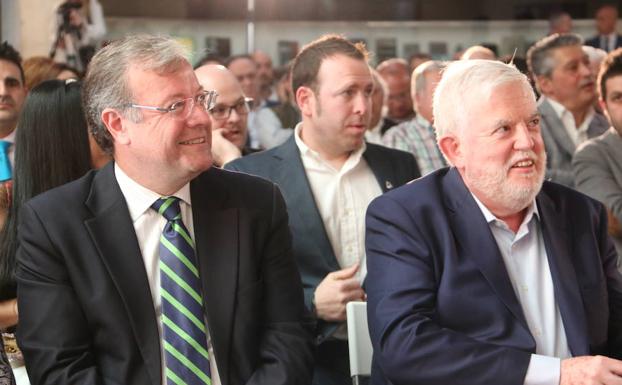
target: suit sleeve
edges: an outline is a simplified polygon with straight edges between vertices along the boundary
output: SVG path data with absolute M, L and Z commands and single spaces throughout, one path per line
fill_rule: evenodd
M 91 342 L 87 322 L 70 281 L 64 260 L 54 249 L 41 219 L 27 203 L 21 210 L 21 219 L 18 235 L 20 244 L 17 254 L 17 270 L 19 318 L 18 334 L 18 342 L 23 352 L 29 377 L 32 384 L 44 385 L 51 384 L 97 385 L 103 383 L 97 371 L 94 355 L 90 350 Z
M 608 165 L 607 155 L 595 145 L 588 144 L 580 149 L 573 157 L 573 168 L 576 186 L 578 190 L 605 204 L 611 211 L 621 224 L 622 222 L 622 187 L 616 181 L 616 179 L 612 173 L 612 167 L 619 167 L 616 165 Z
M 599 222 L 600 226 L 598 234 L 600 235 L 599 244 L 601 248 L 602 262 L 603 269 L 607 290 L 609 317 L 608 323 L 609 327 L 607 339 L 608 347 L 606 355 L 613 358 L 622 359 L 622 276 L 617 267 L 618 254 L 607 232 L 607 215 L 604 207 L 600 205 L 601 209 L 599 213 Z
M 304 306 L 301 280 L 293 258 L 285 203 L 279 189 L 274 184 L 273 191 L 273 208 L 270 221 L 271 225 L 262 256 L 262 264 L 264 288 L 263 316 L 265 323 L 263 334 L 260 340 L 259 357 L 260 362 L 257 369 L 246 384 L 251 385 L 269 384 L 278 385 L 302 385 L 311 383 L 313 362 L 311 328 L 312 324 Z
M 419 229 L 415 221 L 422 223 L 426 219 L 410 217 L 409 210 L 390 196 L 384 195 L 372 202 L 367 213 L 366 243 L 368 270 L 366 282 L 368 299 L 368 322 L 374 350 L 374 369 L 380 371 L 393 385 L 420 384 L 437 385 L 448 384 L 457 385 L 496 384 L 502 379 L 505 385 L 522 385 L 531 357 L 530 353 L 482 342 L 456 331 L 443 327 L 436 312 L 436 296 L 441 287 L 443 271 L 439 249 L 456 247 L 451 245 L 432 245 L 425 231 L 435 231 L 432 221 L 423 229 Z M 453 243 L 450 233 L 444 240 Z M 372 378 L 380 374 L 372 372 Z

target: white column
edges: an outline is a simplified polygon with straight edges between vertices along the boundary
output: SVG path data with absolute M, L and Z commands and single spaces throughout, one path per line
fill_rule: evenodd
M 32 56 L 39 55 L 47 56 L 52 42 L 55 22 L 55 9 L 60 2 L 51 0 L 1 0 L 0 2 L 2 9 L 2 40 L 6 40 L 18 50 L 24 59 Z

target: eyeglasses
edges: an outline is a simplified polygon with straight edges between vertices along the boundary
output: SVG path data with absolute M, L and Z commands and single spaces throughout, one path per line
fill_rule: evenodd
M 129 104 L 128 107 L 150 110 L 168 114 L 173 118 L 177 120 L 185 120 L 191 115 L 195 105 L 200 105 L 206 112 L 214 107 L 218 94 L 214 91 L 204 91 L 197 95 L 174 102 L 169 107 L 158 107 L 133 104 Z
M 236 104 L 230 106 L 222 104 L 216 105 L 211 108 L 209 112 L 213 119 L 220 120 L 224 120 L 229 118 L 232 110 L 235 110 L 238 115 L 247 115 L 249 112 L 252 105 L 253 99 L 246 97 L 237 102 Z

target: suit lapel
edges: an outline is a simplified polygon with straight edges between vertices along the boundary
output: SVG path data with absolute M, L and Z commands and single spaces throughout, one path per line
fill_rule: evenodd
M 368 144 L 363 156 L 368 165 L 372 171 L 381 188 L 383 193 L 400 185 L 398 180 L 396 180 L 394 171 L 391 167 L 379 153 L 374 146 Z
M 278 183 L 290 187 L 282 190 L 288 209 L 288 215 L 293 216 L 298 214 L 299 218 L 290 218 L 290 224 L 296 224 L 302 227 L 302 234 L 316 239 L 314 243 L 320 249 L 319 253 L 324 259 L 329 270 L 339 270 L 340 268 L 327 234 L 313 195 L 302 161 L 298 148 L 293 136 L 273 154 L 277 162 L 275 173 Z
M 557 115 L 555 111 L 545 97 L 539 103 L 539 107 L 542 117 L 547 122 L 547 128 L 555 139 L 555 140 L 567 153 L 571 155 L 575 152 L 576 146 L 568 134 L 562 122 Z
M 161 384 L 161 366 L 159 336 L 153 303 L 144 264 L 134 229 L 125 200 L 115 178 L 113 168 L 114 162 L 110 162 L 107 166 L 96 175 L 86 204 L 94 214 L 93 218 L 85 220 L 85 225 L 122 299 L 141 353 L 146 364 L 149 375 L 153 384 Z
M 456 169 L 452 167 L 443 181 L 443 187 L 446 205 L 452 214 L 450 218 L 456 240 L 458 244 L 458 248 L 462 250 L 461 254 L 465 255 L 472 259 L 475 264 L 482 273 L 488 283 L 508 309 L 525 329 L 529 331 L 524 315 L 513 288 L 504 262 L 496 242 L 482 213 L 477 204 L 464 184 L 461 177 Z
M 588 127 L 588 131 L 587 132 L 588 138 L 592 138 L 600 135 L 604 133 L 609 127 L 609 123 L 605 117 L 599 113 L 595 111 L 593 118 Z
M 577 282 L 576 272 L 570 258 L 573 254 L 571 242 L 567 235 L 569 232 L 567 227 L 573 225 L 564 220 L 568 217 L 556 209 L 554 203 L 545 193 L 541 192 L 537 198 L 538 209 L 540 213 L 542 231 L 550 269 L 554 287 L 555 297 L 559 307 L 569 347 L 573 356 L 590 355 L 587 326 L 582 299 Z
M 226 188 L 215 175 L 219 170 L 212 169 L 190 183 L 195 241 L 207 318 L 207 324 L 216 354 L 222 384 L 229 383 L 230 347 L 232 343 L 232 331 L 235 295 L 237 286 L 239 255 L 239 211 L 234 208 L 225 208 L 226 197 Z

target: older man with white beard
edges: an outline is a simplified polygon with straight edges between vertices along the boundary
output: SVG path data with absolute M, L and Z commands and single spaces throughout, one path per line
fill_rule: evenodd
M 622 384 L 622 286 L 622 278 L 616 269 L 616 253 L 607 235 L 606 212 L 602 205 L 564 186 L 544 181 L 546 162 L 537 104 L 527 78 L 512 66 L 495 61 L 475 60 L 453 62 L 446 70 L 434 96 L 434 114 L 438 145 L 451 166 L 374 199 L 367 212 L 366 244 L 368 275 L 366 281 L 369 327 L 374 350 L 371 384 L 484 384 L 527 385 Z

